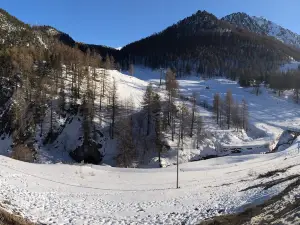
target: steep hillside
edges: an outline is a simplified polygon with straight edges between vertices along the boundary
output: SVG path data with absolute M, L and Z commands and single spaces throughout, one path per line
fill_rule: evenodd
M 264 32 L 263 28 L 260 26 L 254 18 L 245 13 L 234 13 L 221 18 L 221 20 L 226 21 L 237 27 L 243 28 L 252 32 L 256 33 L 263 34 Z
M 40 43 L 38 39 L 34 34 L 30 26 L 24 23 L 13 16 L 12 16 L 4 10 L 0 8 L 0 45 L 12 46 L 21 45 L 29 45 L 27 44 L 39 45 Z
M 293 32 L 288 29 L 286 29 L 279 25 L 273 22 L 262 17 L 250 16 L 244 13 L 234 13 L 229 15 L 222 18 L 223 19 L 220 19 L 228 22 L 235 26 L 263 35 L 267 35 L 275 38 L 286 44 L 299 48 L 300 48 L 300 35 L 297 34 Z
M 50 26 L 31 26 L 22 22 L 4 10 L 0 8 L 0 45 L 9 46 L 9 47 L 16 46 L 29 46 L 29 45 L 37 47 L 45 48 L 55 40 L 61 43 L 70 47 L 78 46 L 81 51 L 86 52 L 88 48 L 89 50 L 100 54 L 104 57 L 107 55 L 113 56 L 117 59 L 119 59 L 119 51 L 113 48 L 107 47 L 107 46 L 88 44 L 77 42 L 71 37 L 67 34 L 56 29 Z
M 198 11 L 197 13 L 180 21 L 161 32 L 148 37 L 128 45 L 120 50 L 123 54 L 128 56 L 128 60 L 133 60 L 138 63 L 155 68 L 164 67 L 175 67 L 179 76 L 185 73 L 189 73 L 193 70 L 211 75 L 221 75 L 228 74 L 235 69 L 250 69 L 260 74 L 266 71 L 276 70 L 282 62 L 289 61 L 290 57 L 300 60 L 300 52 L 270 37 L 261 35 L 242 29 L 236 28 L 225 21 L 217 19 L 215 16 L 205 11 Z
M 41 33 L 49 38 L 53 38 L 58 41 L 70 47 L 73 47 L 78 46 L 78 47 L 81 51 L 86 52 L 88 48 L 89 49 L 96 52 L 104 57 L 107 55 L 113 56 L 115 59 L 119 59 L 119 51 L 116 49 L 106 46 L 100 45 L 88 44 L 80 42 L 75 41 L 71 36 L 61 31 L 60 31 L 53 27 L 49 26 L 33 26 L 33 30 L 34 30 L 39 33 Z

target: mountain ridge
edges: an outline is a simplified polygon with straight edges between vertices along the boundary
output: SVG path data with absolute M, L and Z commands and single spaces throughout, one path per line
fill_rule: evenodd
M 160 32 L 127 45 L 122 48 L 122 52 L 128 55 L 128 59 L 138 64 L 142 64 L 153 68 L 168 67 L 174 68 L 179 76 L 196 71 L 201 74 L 207 74 L 210 76 L 234 74 L 233 70 L 239 69 L 251 71 L 252 74 L 260 74 L 268 71 L 277 70 L 280 65 L 288 61 L 292 58 L 300 60 L 300 51 L 295 48 L 285 44 L 272 37 L 254 32 L 233 25 L 227 21 L 219 19 L 214 15 L 205 11 L 197 11 L 197 12 Z
M 245 13 L 239 12 L 237 13 L 233 13 L 221 18 L 221 20 L 226 21 L 237 27 L 249 30 L 249 31 L 254 32 L 258 34 L 271 36 L 284 43 L 295 47 L 300 49 L 300 35 L 271 21 L 261 16 L 251 16 Z
M 111 55 L 125 67 L 132 61 L 138 61 L 136 56 L 142 55 L 146 53 L 138 53 L 136 49 L 128 48 L 144 41 L 148 42 L 149 38 L 161 39 L 152 47 L 161 54 L 158 58 L 146 63 L 147 64 L 155 67 L 165 65 L 167 61 L 175 55 L 189 63 L 181 63 L 181 67 L 190 67 L 184 69 L 188 70 L 193 69 L 201 72 L 209 70 L 214 72 L 220 74 L 226 72 L 223 68 L 229 65 L 228 60 L 232 61 L 239 66 L 242 64 L 248 67 L 258 64 L 256 62 L 246 63 L 247 57 L 245 51 L 249 52 L 248 54 L 253 55 L 257 47 L 261 57 L 268 57 L 273 59 L 280 55 L 281 61 L 287 60 L 290 58 L 300 58 L 300 51 L 290 48 L 290 46 L 300 45 L 300 39 L 284 39 L 284 34 L 289 35 L 291 31 L 287 31 L 260 17 L 251 17 L 245 13 L 234 13 L 220 19 L 211 13 L 199 10 L 192 15 L 187 17 L 159 32 L 124 46 L 121 50 L 102 45 L 97 45 L 78 42 L 69 35 L 51 26 L 31 26 L 22 22 L 4 10 L 0 10 L 0 30 L 8 31 L 0 35 L 4 43 L 6 38 L 11 45 L 18 43 L 24 45 L 30 43 L 41 46 L 46 46 L 48 41 L 56 40 L 71 47 L 77 46 L 81 51 L 85 52 L 89 49 L 101 54 L 102 56 Z M 241 43 L 241 47 L 242 51 L 234 58 L 228 56 L 226 59 L 226 51 L 234 49 L 235 54 L 240 51 L 229 41 L 237 41 L 238 39 Z M 218 66 L 212 69 L 208 69 L 204 63 L 209 63 L 215 60 L 218 54 L 223 56 L 218 61 Z M 281 38 L 274 35 L 270 35 L 273 26 L 282 33 Z M 138 52 L 148 52 L 147 47 L 143 46 Z M 171 35 L 166 38 L 158 37 L 167 33 Z M 199 60 L 203 61 L 203 65 L 199 66 Z M 207 51 L 212 51 L 206 55 L 202 55 Z M 264 50 L 258 45 L 263 45 Z M 167 60 L 161 59 L 166 56 Z M 271 29 L 268 24 L 272 24 Z M 160 49 L 155 47 L 160 45 Z M 277 39 L 282 43 L 276 42 Z M 290 37 L 294 37 L 291 33 Z M 200 42 L 197 38 L 201 38 Z M 276 40 L 271 40 L 275 37 Z M 250 41 L 253 44 L 249 45 Z M 276 61 L 275 64 L 280 63 Z
M 48 42 L 58 41 L 70 47 L 78 46 L 81 51 L 86 52 L 88 48 L 91 51 L 95 51 L 100 54 L 104 57 L 107 55 L 113 55 L 117 57 L 119 51 L 113 48 L 103 45 L 98 45 L 79 42 L 74 40 L 70 35 L 51 26 L 47 25 L 38 25 L 40 26 L 26 24 L 17 18 L 13 16 L 3 9 L 0 8 L 0 31 L 4 31 L 0 33 L 0 41 L 2 38 L 2 44 L 13 45 L 31 45 L 42 47 L 46 47 Z

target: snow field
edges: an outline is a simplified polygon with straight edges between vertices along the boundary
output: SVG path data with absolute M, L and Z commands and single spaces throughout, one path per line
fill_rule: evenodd
M 31 220 L 49 224 L 156 224 L 160 223 L 169 224 L 179 224 L 184 221 L 188 224 L 194 224 L 205 218 L 225 213 L 237 212 L 247 205 L 264 200 L 281 191 L 289 182 L 284 183 L 264 191 L 260 189 L 254 189 L 243 192 L 241 190 L 247 187 L 274 179 L 273 177 L 269 178 L 257 179 L 258 175 L 272 170 L 289 166 L 295 166 L 276 178 L 298 173 L 300 155 L 295 152 L 295 145 L 286 151 L 265 155 L 231 156 L 184 164 L 180 165 L 180 189 L 175 189 L 176 175 L 176 167 L 172 166 L 164 169 L 124 169 L 90 165 L 65 165 L 61 164 L 43 165 L 23 163 L 3 156 L 0 157 L 0 180 L 1 184 L 0 199 L 7 210 L 15 210 Z
M 0 181 L 1 185 L 0 200 L 7 211 L 17 212 L 33 221 L 49 224 L 179 224 L 183 222 L 187 224 L 194 224 L 206 218 L 222 214 L 240 211 L 249 205 L 259 203 L 282 191 L 291 181 L 285 182 L 264 191 L 260 188 L 240 191 L 250 186 L 273 180 L 274 176 L 258 179 L 258 175 L 266 172 L 293 166 L 285 172 L 278 175 L 275 179 L 298 173 L 300 167 L 299 162 L 300 156 L 298 152 L 296 143 L 287 149 L 273 154 L 246 154 L 216 158 L 203 161 L 184 163 L 191 160 L 201 151 L 211 153 L 215 141 L 230 145 L 255 145 L 260 144 L 268 137 L 271 141 L 289 127 L 297 127 L 300 123 L 298 106 L 284 97 L 276 97 L 269 90 L 262 87 L 262 94 L 258 97 L 251 93 L 251 89 L 240 88 L 237 83 L 223 79 L 214 79 L 205 81 L 195 77 L 179 80 L 181 95 L 190 95 L 196 91 L 199 95 L 199 101 L 205 98 L 210 105 L 215 92 L 219 92 L 223 97 L 228 89 L 232 90 L 234 97 L 240 101 L 243 97 L 248 101 L 253 129 L 251 133 L 242 133 L 220 130 L 213 120 L 211 113 L 201 107 L 196 108 L 204 118 L 206 129 L 214 134 L 208 142 L 208 148 L 204 147 L 199 150 L 194 149 L 191 140 L 186 140 L 185 151 L 181 152 L 179 181 L 180 189 L 175 189 L 176 179 L 176 167 L 172 165 L 175 159 L 175 148 L 163 157 L 170 166 L 162 169 L 128 169 L 114 168 L 109 166 L 53 164 L 31 164 L 13 160 L 4 156 L 0 156 Z M 159 77 L 159 73 L 136 67 L 136 73 L 135 77 L 128 76 L 112 70 L 110 74 L 117 82 L 120 100 L 133 97 L 135 105 L 138 108 L 148 81 L 157 84 Z M 80 126 L 78 118 L 74 117 L 72 122 L 65 129 L 57 140 L 71 145 L 76 143 L 78 134 L 71 132 L 77 132 Z M 49 156 L 44 152 L 45 162 L 52 157 L 57 158 L 53 152 L 48 152 Z M 0 146 L 9 140 L 0 140 Z

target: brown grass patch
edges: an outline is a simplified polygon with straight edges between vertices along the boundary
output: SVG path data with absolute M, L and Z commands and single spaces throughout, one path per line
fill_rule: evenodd
M 34 162 L 34 151 L 28 147 L 22 144 L 15 146 L 12 151 L 12 156 L 10 156 L 14 159 L 26 162 Z
M 24 218 L 18 215 L 15 215 L 8 212 L 1 208 L 0 209 L 0 225 L 35 225 L 35 224 Z

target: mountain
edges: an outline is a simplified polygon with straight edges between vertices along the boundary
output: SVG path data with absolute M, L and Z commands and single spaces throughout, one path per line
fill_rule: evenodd
M 85 43 L 75 41 L 71 36 L 61 31 L 60 31 L 53 27 L 49 26 L 33 26 L 33 30 L 34 30 L 41 33 L 49 38 L 53 38 L 58 41 L 70 47 L 75 47 L 73 46 L 77 45 L 79 49 L 85 52 L 89 49 L 92 51 L 94 50 L 98 53 L 99 53 L 104 57 L 107 55 L 112 55 L 116 58 L 118 58 L 118 54 L 119 52 L 117 49 L 102 45 L 87 44 Z
M 264 34 L 264 30 L 263 29 L 257 22 L 254 18 L 245 13 L 234 13 L 221 18 L 221 20 L 226 21 L 232 24 L 237 27 L 246 29 L 250 31 L 255 33 Z
M 291 45 L 295 47 L 300 48 L 300 35 L 297 34 L 293 32 L 288 29 L 286 29 L 279 25 L 262 17 L 250 16 L 245 13 L 239 13 L 234 13 L 226 16 L 221 19 L 221 20 L 226 21 L 237 27 L 249 30 L 249 31 L 254 32 L 258 34 L 272 36 L 286 44 Z
M 130 60 L 153 68 L 166 67 L 170 67 L 174 68 L 179 76 L 185 73 L 189 73 L 193 70 L 210 75 L 222 75 L 232 73 L 232 70 L 239 69 L 246 69 L 255 71 L 259 75 L 264 71 L 269 71 L 278 69 L 280 64 L 287 61 L 292 57 L 296 59 L 300 59 L 300 52 L 292 47 L 285 44 L 269 36 L 257 34 L 257 32 L 251 32 L 245 29 L 241 29 L 231 24 L 224 20 L 220 20 L 215 16 L 205 11 L 198 11 L 198 12 L 184 19 L 160 32 L 126 46 L 120 51 Z M 252 31 L 259 29 L 259 26 L 254 24 Z
M 31 43 L 35 45 L 40 45 L 40 42 L 38 38 L 34 33 L 29 25 L 24 23 L 16 18 L 17 17 L 12 16 L 4 10 L 0 8 L 0 44 L 7 45 L 7 46 L 18 45 L 27 45 Z
M 8 46 L 25 46 L 32 45 L 38 47 L 47 48 L 47 45 L 55 40 L 60 42 L 68 46 L 73 47 L 77 45 L 79 49 L 85 52 L 89 49 L 91 51 L 95 51 L 100 54 L 104 57 L 107 55 L 112 55 L 116 58 L 118 58 L 119 51 L 113 48 L 107 46 L 99 45 L 88 44 L 80 42 L 75 41 L 72 37 L 65 33 L 56 29 L 56 28 L 49 26 L 31 26 L 22 22 L 4 10 L 0 8 L 0 44 Z

